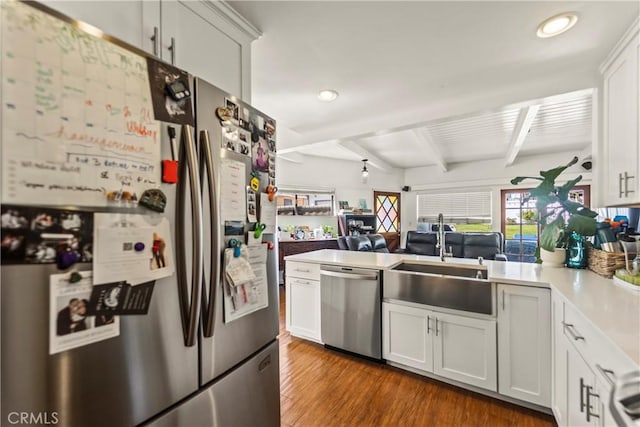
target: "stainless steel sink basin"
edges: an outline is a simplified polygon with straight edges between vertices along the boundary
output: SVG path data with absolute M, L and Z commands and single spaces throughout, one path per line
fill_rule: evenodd
M 432 274 L 467 278 L 484 279 L 488 277 L 486 268 L 479 266 L 471 266 L 449 265 L 445 264 L 439 265 L 430 264 L 410 263 L 403 262 L 392 269 L 395 270 L 407 271 Z
M 464 311 L 491 315 L 495 315 L 495 285 L 487 280 L 487 271 L 483 268 L 462 266 L 407 263 L 402 263 L 390 270 L 384 271 L 383 276 L 383 298 L 399 300 Z

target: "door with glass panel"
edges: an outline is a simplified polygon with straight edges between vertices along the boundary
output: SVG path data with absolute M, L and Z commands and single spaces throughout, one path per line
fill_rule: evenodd
M 391 253 L 400 247 L 400 193 L 388 192 L 374 191 L 374 208 L 376 216 L 376 232 L 384 236 L 387 243 L 387 247 Z

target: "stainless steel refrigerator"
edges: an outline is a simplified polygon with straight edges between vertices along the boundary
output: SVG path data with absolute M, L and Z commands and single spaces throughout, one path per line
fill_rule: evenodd
M 49 276 L 60 272 L 54 264 L 22 265 L 2 265 L 0 290 L 1 306 L 1 397 L 2 425 L 13 425 L 17 414 L 39 414 L 42 425 L 53 413 L 58 426 L 131 426 L 140 424 L 158 426 L 275 426 L 280 424 L 279 388 L 278 314 L 279 306 L 276 248 L 267 251 L 268 306 L 231 322 L 224 322 L 223 254 L 225 244 L 223 223 L 220 213 L 220 163 L 224 157 L 246 163 L 247 184 L 250 178 L 251 157 L 222 148 L 222 128 L 215 111 L 229 99 L 242 110 L 270 119 L 250 106 L 202 80 L 190 77 L 196 127 L 178 127 L 180 159 L 180 181 L 177 185 L 165 184 L 159 186 L 167 197 L 165 216 L 170 220 L 177 268 L 176 274 L 156 281 L 148 315 L 120 316 L 120 336 L 55 354 L 49 355 Z M 162 158 L 171 158 L 171 150 L 166 125 L 162 125 Z M 91 270 L 92 263 L 76 264 L 79 271 Z M 262 239 L 277 244 L 269 233 Z M 118 212 L 105 207 L 95 212 Z M 141 207 L 126 212 L 145 213 Z

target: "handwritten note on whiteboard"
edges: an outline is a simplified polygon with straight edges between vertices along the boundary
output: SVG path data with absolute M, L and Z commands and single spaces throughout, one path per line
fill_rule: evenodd
M 150 89 L 145 58 L 88 33 L 23 3 L 3 1 L 1 5 L 2 33 L 1 45 L 2 107 L 2 203 L 101 206 L 108 203 L 106 196 L 109 192 L 127 192 L 138 197 L 147 188 L 157 187 L 160 181 L 160 124 L 153 119 Z

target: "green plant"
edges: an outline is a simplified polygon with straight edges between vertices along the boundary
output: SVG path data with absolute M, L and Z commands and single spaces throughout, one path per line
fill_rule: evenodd
M 569 193 L 576 184 L 582 180 L 581 175 L 557 187 L 555 181 L 562 172 L 578 162 L 578 157 L 574 157 L 568 164 L 545 171 L 540 171 L 540 177 L 517 177 L 511 180 L 511 184 L 516 185 L 527 179 L 537 180 L 541 183 L 529 192 L 529 196 L 522 201 L 523 205 L 530 199 L 535 199 L 538 216 L 537 222 L 543 227 L 540 237 L 540 248 L 553 252 L 556 247 L 566 247 L 569 238 L 573 232 L 586 236 L 594 236 L 596 229 L 596 219 L 597 213 L 589 209 L 580 203 L 569 200 Z

